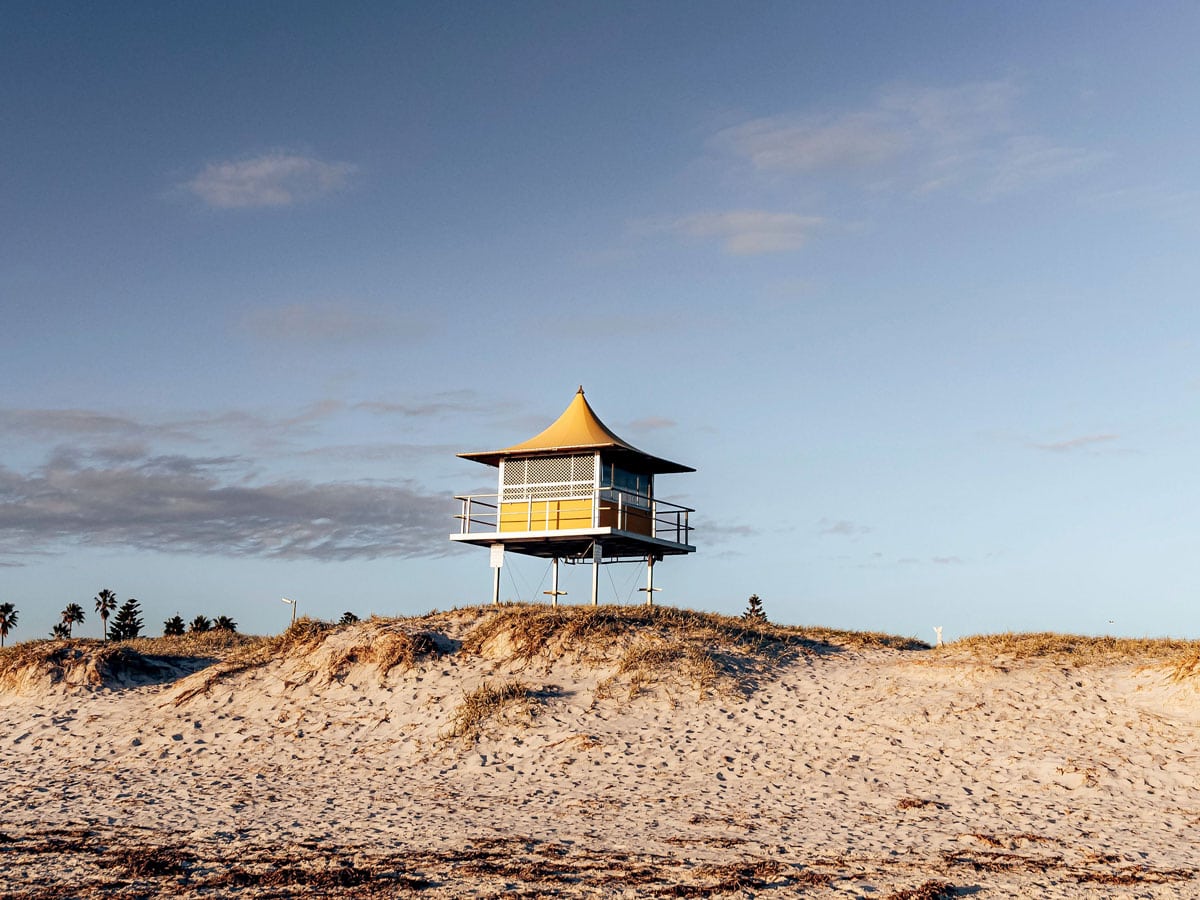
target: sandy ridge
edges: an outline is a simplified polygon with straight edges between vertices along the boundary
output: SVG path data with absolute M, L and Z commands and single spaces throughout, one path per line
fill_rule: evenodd
M 562 896 L 899 896 L 919 889 L 948 896 L 1139 897 L 1200 896 L 1198 696 L 1192 684 L 1170 684 L 1162 669 L 1127 663 L 1074 667 L 1051 661 L 986 660 L 939 651 L 813 650 L 782 656 L 742 680 L 701 691 L 680 671 L 629 694 L 634 673 L 617 674 L 617 659 L 574 654 L 514 661 L 503 646 L 472 655 L 460 650 L 475 620 L 462 616 L 402 625 L 373 623 L 331 633 L 305 653 L 232 674 L 192 694 L 207 672 L 116 689 L 75 686 L 57 693 L 11 691 L 0 696 L 0 853 L 13 897 L 70 896 L 71 887 L 190 896 L 312 896 L 321 894 L 482 896 L 554 890 Z M 446 739 L 457 708 L 476 687 L 508 680 L 530 685 L 530 704 L 502 712 L 474 742 Z M 346 658 L 345 649 L 372 643 L 388 627 L 433 633 L 439 648 L 403 671 Z M 146 860 L 128 855 L 140 847 L 162 854 Z

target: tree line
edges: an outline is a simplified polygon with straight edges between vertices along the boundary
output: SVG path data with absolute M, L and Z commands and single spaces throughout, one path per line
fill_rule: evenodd
M 98 592 L 94 600 L 95 610 L 101 620 L 103 640 L 128 640 L 140 637 L 145 626 L 139 601 L 131 597 L 119 606 L 116 593 L 106 588 Z M 163 622 L 163 636 L 182 635 L 187 632 L 196 633 L 219 632 L 237 633 L 238 623 L 224 614 L 211 619 L 204 615 L 198 615 L 188 624 L 177 614 Z M 86 616 L 83 606 L 73 602 L 66 605 L 60 616 L 60 621 L 53 626 L 50 636 L 57 639 L 72 639 L 74 626 L 85 622 Z M 0 603 L 0 648 L 18 623 L 19 612 L 12 602 Z

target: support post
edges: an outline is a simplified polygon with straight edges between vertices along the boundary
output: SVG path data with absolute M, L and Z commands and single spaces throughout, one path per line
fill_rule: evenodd
M 602 546 L 599 542 L 595 542 L 593 549 L 592 582 L 591 589 L 591 606 L 598 606 L 599 578 L 599 573 L 602 557 Z
M 500 585 L 501 567 L 502 569 L 504 554 L 504 545 L 501 543 L 493 543 L 490 548 L 490 564 L 493 571 L 493 605 L 499 605 Z
M 646 594 L 646 606 L 653 606 L 653 593 L 659 589 L 654 587 L 653 573 L 654 569 L 655 557 L 652 555 L 647 557 L 647 585 L 643 588 L 639 588 L 639 591 L 644 591 Z
M 558 597 L 567 593 L 558 589 L 559 581 L 559 557 L 552 557 L 552 589 L 543 593 L 551 596 L 553 606 L 557 607 L 558 603 Z

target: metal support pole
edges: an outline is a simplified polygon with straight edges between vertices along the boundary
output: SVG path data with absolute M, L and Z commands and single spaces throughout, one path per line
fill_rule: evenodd
M 653 606 L 653 593 L 659 589 L 654 587 L 653 576 L 655 556 L 647 556 L 647 583 L 646 587 L 637 589 L 646 593 L 646 606 Z
M 489 561 L 494 573 L 493 580 L 493 605 L 499 605 L 500 585 L 500 579 L 504 556 L 504 547 L 503 543 L 493 543 L 490 548 L 491 557 Z
M 593 555 L 592 576 L 591 597 L 591 606 L 598 606 L 599 576 L 599 572 L 602 556 L 602 545 L 598 542 L 594 544 Z
M 557 607 L 558 603 L 558 597 L 568 594 L 567 592 L 558 590 L 559 580 L 559 557 L 553 557 L 552 562 L 552 590 L 543 592 L 552 597 L 552 605 Z

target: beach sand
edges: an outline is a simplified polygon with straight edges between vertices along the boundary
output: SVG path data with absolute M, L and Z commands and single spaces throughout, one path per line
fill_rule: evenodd
M 31 670 L 9 677 L 0 695 L 0 860 L 6 897 L 544 896 L 946 897 L 1200 897 L 1200 695 L 1192 681 L 1172 683 L 1161 663 L 1103 659 L 1080 665 L 1061 657 L 1019 659 L 954 649 L 910 650 L 809 641 L 748 655 L 714 648 L 717 678 L 677 648 L 630 668 L 627 640 L 582 650 L 561 644 L 524 660 L 502 633 L 467 650 L 471 631 L 492 614 L 486 608 L 330 629 L 271 661 L 237 670 L 185 660 L 123 672 Z M 516 695 L 472 734 L 462 704 L 485 685 Z M 394 635 L 424 634 L 415 664 L 381 670 L 379 648 Z M 643 646 L 671 647 L 669 633 L 638 635 Z

